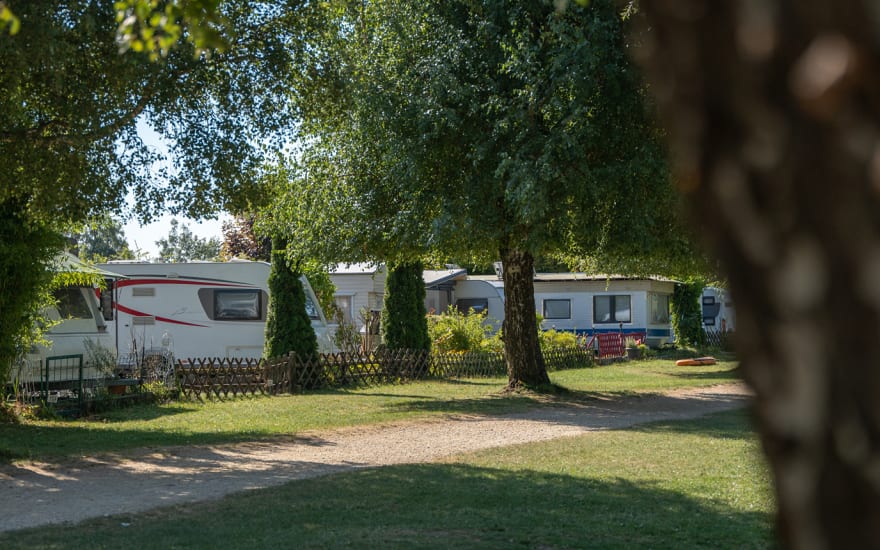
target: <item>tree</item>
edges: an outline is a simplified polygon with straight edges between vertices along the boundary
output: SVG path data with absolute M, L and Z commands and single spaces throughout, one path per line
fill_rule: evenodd
M 693 223 L 719 261 L 737 302 L 737 344 L 743 376 L 756 393 L 754 412 L 763 446 L 774 474 L 779 532 L 785 545 L 794 548 L 870 548 L 880 546 L 880 490 L 875 473 L 880 427 L 880 351 L 875 340 L 880 329 L 877 285 L 880 248 L 878 142 L 877 76 L 880 72 L 880 45 L 876 2 L 854 0 L 838 2 L 769 0 L 761 2 L 720 1 L 698 7 L 693 2 L 642 0 L 647 38 L 640 55 L 668 127 L 679 186 L 687 198 Z
M 6 238 L 0 239 L 0 336 L 0 387 L 5 387 L 13 361 L 34 341 L 37 313 L 41 306 L 46 305 L 49 284 L 52 278 L 51 262 L 62 241 L 61 235 L 45 225 L 36 223 L 25 215 L 20 205 L 12 201 L 0 202 L 0 233 Z
M 23 197 L 31 211 L 79 222 L 93 214 L 122 209 L 127 193 L 133 193 L 138 214 L 147 220 L 164 206 L 197 217 L 224 208 L 236 210 L 246 207 L 254 190 L 266 145 L 281 144 L 291 139 L 294 112 L 281 78 L 301 41 L 294 38 L 308 19 L 289 6 L 287 10 L 257 2 L 224 3 L 219 9 L 233 39 L 226 51 L 196 57 L 192 45 L 183 42 L 158 61 L 151 61 L 147 54 L 132 52 L 120 55 L 116 35 L 116 15 L 111 2 L 20 2 L 11 0 L 6 3 L 20 21 L 19 33 L 0 35 L 0 150 L 4 163 L 0 199 Z M 159 133 L 169 145 L 171 158 L 143 143 L 138 130 L 139 123 Z
M 196 260 L 214 260 L 219 257 L 221 244 L 218 238 L 214 237 L 208 239 L 195 236 L 186 224 L 180 225 L 176 219 L 172 219 L 168 237 L 155 242 L 160 249 L 158 254 L 162 261 L 171 262 L 186 262 Z
M 305 91 L 303 131 L 310 138 L 300 158 L 287 169 L 298 169 L 298 180 L 279 201 L 275 216 L 293 242 L 401 262 L 431 255 L 504 262 L 505 345 L 510 386 L 548 383 L 538 343 L 532 280 L 534 257 L 575 249 L 603 259 L 663 253 L 674 223 L 676 201 L 666 169 L 663 150 L 644 107 L 637 77 L 626 57 L 622 21 L 608 0 L 560 11 L 550 2 L 516 1 L 454 2 L 414 1 L 371 1 L 337 19 L 338 31 L 323 34 L 329 40 L 315 49 L 313 66 L 291 86 Z
M 72 232 L 70 238 L 75 242 L 79 258 L 94 262 L 101 262 L 120 259 L 127 260 L 135 259 L 137 255 L 130 248 L 125 236 L 121 223 L 109 215 L 104 215 L 89 222 L 79 231 Z
M 237 257 L 252 260 L 271 261 L 271 237 L 258 237 L 255 232 L 254 225 L 256 216 L 252 214 L 236 216 L 233 220 L 223 223 L 222 229 L 224 237 L 221 247 L 221 254 L 226 260 Z
M 302 360 L 316 356 L 318 349 L 317 339 L 306 311 L 306 297 L 299 273 L 290 266 L 285 248 L 273 249 L 270 275 L 268 280 L 269 294 L 269 307 L 267 315 L 264 357 L 269 358 L 280 357 L 290 352 L 297 354 Z
M 241 1 L 215 5 L 228 33 L 227 49 L 196 55 L 192 42 L 183 42 L 153 62 L 149 53 L 119 53 L 116 14 L 113 3 L 86 0 L 42 1 L 3 0 L 0 4 L 0 149 L 0 210 L 13 209 L 25 225 L 57 231 L 106 213 L 123 211 L 127 196 L 133 196 L 135 213 L 145 222 L 165 208 L 195 217 L 222 210 L 245 211 L 256 193 L 265 152 L 291 140 L 295 113 L 284 79 L 310 22 L 311 3 Z M 138 127 L 155 130 L 169 146 L 169 157 L 144 143 Z M 4 224 L 0 242 L 16 246 L 21 233 Z M 28 327 L 29 320 L 19 316 L 20 327 L 0 331 L 0 341 Z M 19 271 L 18 264 L 10 260 L 0 271 Z M 38 254 L 23 255 L 39 268 Z M 192 3 L 209 8 L 208 1 Z M 33 303 L 37 295 L 22 298 Z
M 388 266 L 384 306 L 381 313 L 381 331 L 383 343 L 391 349 L 431 350 L 424 302 L 426 293 L 421 262 L 416 261 Z

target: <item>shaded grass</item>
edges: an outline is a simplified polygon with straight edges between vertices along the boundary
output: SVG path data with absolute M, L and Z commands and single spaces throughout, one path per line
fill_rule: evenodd
M 389 467 L 348 472 L 235 495 L 218 501 L 90 521 L 76 526 L 50 527 L 0 534 L 0 548 L 119 548 L 135 546 L 141 548 L 252 548 L 256 547 L 355 548 L 763 548 L 772 547 L 772 500 L 768 488 L 768 476 L 744 412 L 727 412 L 693 421 L 664 423 L 460 455 L 440 463 Z
M 545 395 L 527 392 L 501 394 L 508 380 L 496 378 L 417 382 L 404 385 L 391 385 L 362 389 L 328 391 L 268 398 L 243 398 L 222 402 L 204 403 L 182 402 L 147 405 L 115 410 L 85 419 L 61 421 L 28 420 L 19 424 L 0 424 L 0 460 L 33 459 L 56 459 L 60 457 L 90 455 L 142 447 L 230 443 L 268 439 L 307 431 L 456 414 L 499 414 L 517 412 L 548 404 L 564 405 L 591 399 L 665 391 L 676 388 L 717 384 L 736 380 L 736 362 L 725 362 L 712 366 L 677 368 L 672 360 L 652 360 L 551 372 L 552 382 L 563 389 Z

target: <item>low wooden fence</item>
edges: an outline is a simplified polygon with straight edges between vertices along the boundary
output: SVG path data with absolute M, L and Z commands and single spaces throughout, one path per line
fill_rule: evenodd
M 715 347 L 727 351 L 732 351 L 734 346 L 735 331 L 721 330 L 705 329 L 706 342 L 709 347 Z
M 424 351 L 404 350 L 381 350 L 368 354 L 321 354 L 313 358 L 303 359 L 294 354 L 273 359 L 231 359 L 215 358 L 180 360 L 176 367 L 174 377 L 181 396 L 190 399 L 219 399 L 249 395 L 273 395 L 283 393 L 296 393 L 316 389 L 368 386 L 432 378 L 457 378 L 503 376 L 507 374 L 503 354 L 492 352 L 474 352 L 433 354 Z M 548 370 L 589 367 L 595 364 L 592 352 L 579 346 L 546 350 L 544 357 Z
M 597 355 L 599 359 L 606 359 L 621 358 L 626 355 L 625 348 L 625 342 L 627 338 L 632 338 L 641 343 L 645 341 L 646 333 L 629 333 L 611 332 L 609 333 L 597 333 L 587 342 L 587 347 L 595 347 Z

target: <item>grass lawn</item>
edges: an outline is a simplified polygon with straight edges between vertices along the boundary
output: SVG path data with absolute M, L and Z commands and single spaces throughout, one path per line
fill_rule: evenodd
M 215 444 L 257 440 L 315 430 L 458 413 L 483 414 L 514 412 L 541 405 L 559 404 L 602 396 L 631 394 L 635 392 L 659 392 L 676 388 L 716 384 L 735 381 L 737 363 L 731 359 L 712 366 L 676 367 L 672 359 L 655 359 L 590 368 L 551 372 L 551 380 L 570 391 L 551 396 L 526 393 L 503 396 L 505 378 L 467 379 L 455 381 L 433 381 L 267 398 L 249 398 L 209 403 L 180 402 L 120 409 L 78 420 L 29 420 L 18 425 L 0 424 L 0 460 L 53 459 L 66 456 L 80 456 L 143 447 L 202 444 Z
M 317 548 L 712 548 L 765 548 L 773 546 L 772 523 L 773 503 L 767 473 L 745 412 L 735 410 L 692 421 L 661 423 L 461 455 L 436 463 L 388 467 L 343 473 L 240 494 L 209 503 L 174 507 L 137 515 L 103 518 L 74 526 L 50 527 L 0 534 L 1 548 L 253 548 L 276 547 Z

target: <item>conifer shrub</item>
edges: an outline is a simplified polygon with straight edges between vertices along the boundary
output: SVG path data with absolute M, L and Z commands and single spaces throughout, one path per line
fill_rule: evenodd
M 428 334 L 425 304 L 425 292 L 422 263 L 417 261 L 389 266 L 384 299 L 384 305 L 381 315 L 381 334 L 384 345 L 391 349 L 430 350 L 431 340 Z
M 302 358 L 314 357 L 318 351 L 317 339 L 306 309 L 306 295 L 299 274 L 291 268 L 284 250 L 274 250 L 272 254 L 271 270 L 268 281 L 269 293 L 269 303 L 266 326 L 266 333 L 263 356 L 267 358 L 280 357 L 290 352 L 294 352 Z

